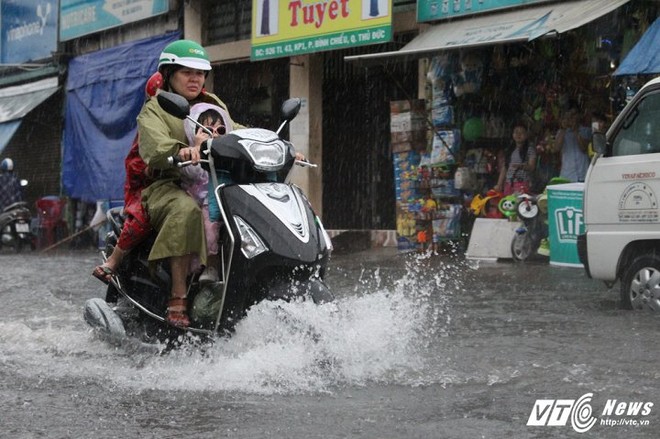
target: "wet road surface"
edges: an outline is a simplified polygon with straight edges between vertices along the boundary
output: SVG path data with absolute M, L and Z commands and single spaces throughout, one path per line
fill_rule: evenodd
M 526 264 L 478 263 L 448 254 L 437 256 L 402 255 L 391 249 L 374 250 L 333 256 L 328 282 L 337 295 L 336 303 L 319 306 L 303 303 L 255 306 L 231 339 L 221 340 L 202 352 L 190 346 L 165 355 L 133 353 L 101 343 L 81 318 L 85 299 L 104 296 L 104 286 L 89 275 L 99 256 L 93 251 L 49 255 L 0 253 L 0 397 L 1 437 L 26 438 L 194 437 L 199 438 L 543 438 L 547 437 L 654 438 L 660 434 L 660 353 L 655 342 L 660 326 L 660 315 L 619 310 L 618 293 L 586 278 L 582 269 L 551 267 L 544 260 Z M 296 319 L 281 318 L 281 308 Z

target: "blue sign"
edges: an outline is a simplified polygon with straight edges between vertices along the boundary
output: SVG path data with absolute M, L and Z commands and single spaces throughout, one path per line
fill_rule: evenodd
M 51 58 L 53 53 L 57 48 L 57 32 L 58 4 L 57 0 L 2 0 L 1 11 L 1 33 L 2 43 L 0 56 L 2 64 L 23 64 Z
M 148 18 L 168 12 L 169 6 L 169 0 L 61 0 L 60 23 L 60 41 L 64 41 Z

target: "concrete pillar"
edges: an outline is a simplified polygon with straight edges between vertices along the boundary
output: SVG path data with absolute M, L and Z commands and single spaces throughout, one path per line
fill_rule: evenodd
M 201 0 L 189 0 L 184 3 L 184 11 L 183 26 L 184 30 L 182 38 L 198 42 L 203 45 L 202 42 L 202 15 L 201 13 L 202 9 Z M 213 69 L 208 75 L 205 82 L 205 88 L 210 92 L 214 93 L 214 73 Z M 209 56 L 212 62 L 214 61 L 210 52 Z
M 323 54 L 311 54 L 292 57 L 290 63 L 290 97 L 299 97 L 303 99 L 303 105 L 298 116 L 294 120 L 290 127 L 290 139 L 298 151 L 303 153 L 310 162 L 317 164 L 318 168 L 307 168 L 295 167 L 291 175 L 291 181 L 300 187 L 304 191 L 318 216 L 322 219 L 322 190 L 323 186 L 322 175 L 322 92 L 323 70 Z

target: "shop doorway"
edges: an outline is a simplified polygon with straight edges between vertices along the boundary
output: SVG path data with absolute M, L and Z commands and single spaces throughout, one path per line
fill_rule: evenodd
M 364 67 L 344 62 L 344 56 L 358 54 L 355 50 L 328 52 L 324 58 L 323 94 L 323 222 L 328 229 L 395 229 L 395 194 L 392 158 L 390 147 L 390 101 L 417 98 L 418 76 L 417 62 L 401 63 Z
M 232 118 L 236 122 L 246 126 L 276 129 L 278 125 L 281 105 L 289 96 L 289 58 L 255 63 L 246 63 L 225 64 L 214 67 L 214 93 L 227 104 Z

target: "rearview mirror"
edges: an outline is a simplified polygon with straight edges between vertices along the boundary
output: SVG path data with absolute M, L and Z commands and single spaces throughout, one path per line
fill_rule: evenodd
M 283 102 L 281 109 L 282 119 L 286 121 L 290 121 L 295 118 L 298 113 L 300 109 L 303 101 L 299 98 L 290 98 Z
M 182 96 L 172 92 L 160 91 L 157 95 L 157 99 L 160 106 L 168 113 L 180 119 L 185 119 L 189 114 L 190 110 L 190 106 L 187 100 Z

